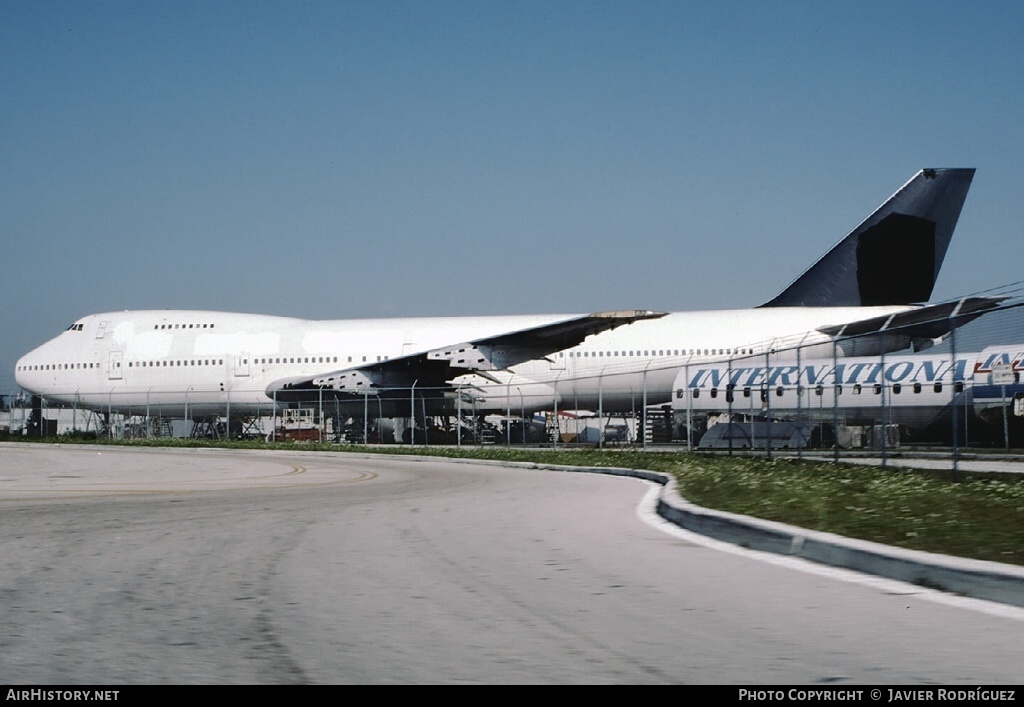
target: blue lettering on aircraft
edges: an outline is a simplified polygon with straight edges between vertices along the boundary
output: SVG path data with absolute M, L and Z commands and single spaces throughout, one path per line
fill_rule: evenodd
M 745 367 L 730 369 L 727 364 L 697 368 L 689 378 L 688 389 L 720 388 L 726 381 L 734 387 L 747 387 L 774 386 L 793 387 L 802 383 L 808 386 L 842 384 L 854 384 L 871 385 L 883 382 L 896 383 L 906 381 L 935 383 L 944 380 L 965 381 L 969 359 L 960 357 L 952 364 L 948 358 L 898 359 L 891 361 L 864 361 L 842 362 L 834 366 L 829 362 L 815 362 L 799 367 L 792 365 L 768 367 Z M 983 364 L 976 366 L 975 371 L 988 369 L 993 363 L 1010 362 L 1008 354 L 994 354 L 987 357 Z
M 853 384 L 857 382 L 857 378 L 861 371 L 870 364 L 863 362 L 861 362 L 850 364 L 850 375 L 844 382 L 848 384 Z M 839 379 L 843 380 L 842 374 L 840 374 Z
M 744 385 L 751 387 L 759 386 L 764 383 L 765 377 L 765 370 L 762 368 L 749 369 L 753 371 L 746 381 Z
M 768 378 L 768 386 L 782 385 L 787 386 L 795 384 L 790 379 L 791 375 L 796 374 L 799 380 L 798 370 L 798 366 L 786 366 L 773 368 Z
M 816 370 L 816 366 L 812 365 L 805 365 L 802 375 L 797 378 L 806 378 L 808 385 L 812 386 L 817 384 L 819 380 L 817 371 Z
M 914 367 L 913 361 L 900 361 L 888 367 L 885 372 L 885 379 L 891 382 L 902 382 L 910 373 Z
M 739 385 L 739 378 L 746 372 L 753 369 L 747 368 L 737 368 L 732 370 L 729 382 L 733 387 Z
M 1006 352 L 1002 352 L 989 355 L 985 361 L 975 367 L 975 372 L 991 372 L 994 365 L 1003 365 L 1012 364 L 1010 355 Z
M 883 363 L 875 363 L 870 368 L 870 372 L 864 381 L 865 383 L 872 384 L 878 382 L 878 377 L 881 372 L 883 367 Z
M 929 382 L 933 382 L 943 377 L 948 367 L 948 361 L 939 361 L 937 367 L 932 360 L 924 360 L 918 367 L 913 379 L 916 382 L 920 382 L 922 372 L 924 375 L 924 381 Z

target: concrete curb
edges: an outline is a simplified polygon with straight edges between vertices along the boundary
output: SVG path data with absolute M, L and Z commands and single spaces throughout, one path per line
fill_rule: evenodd
M 706 509 L 688 502 L 678 494 L 673 479 L 665 485 L 658 503 L 658 513 L 667 520 L 685 529 L 751 549 L 798 557 L 826 565 L 850 569 L 961 595 L 1024 607 L 1024 567 L 905 549 L 731 513 Z

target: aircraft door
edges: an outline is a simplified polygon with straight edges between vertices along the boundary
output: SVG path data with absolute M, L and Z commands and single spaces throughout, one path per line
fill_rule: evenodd
M 249 352 L 243 352 L 236 355 L 234 359 L 234 375 L 237 377 L 247 377 L 250 375 Z
M 121 380 L 123 376 L 123 352 L 117 351 L 109 353 L 108 360 L 108 380 Z

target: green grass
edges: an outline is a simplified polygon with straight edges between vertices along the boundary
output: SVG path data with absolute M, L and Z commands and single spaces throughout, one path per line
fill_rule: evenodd
M 1024 478 L 964 474 L 961 482 L 953 483 L 948 472 L 896 470 L 865 466 L 806 461 L 630 451 L 508 449 L 497 447 L 462 450 L 444 447 L 374 447 L 252 442 L 206 442 L 194 440 L 142 440 L 115 444 L 154 446 L 343 451 L 425 455 L 602 467 L 620 467 L 661 471 L 675 476 L 682 496 L 699 505 L 902 547 L 980 559 L 1024 565 Z M 57 441 L 76 442 L 66 437 Z

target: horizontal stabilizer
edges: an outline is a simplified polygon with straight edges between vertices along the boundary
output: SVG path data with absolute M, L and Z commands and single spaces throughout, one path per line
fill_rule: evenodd
M 898 305 L 927 302 L 930 297 L 974 174 L 975 169 L 925 169 L 920 171 L 862 223 L 776 297 L 763 305 L 767 307 L 851 306 Z
M 873 355 L 910 348 L 916 351 L 924 350 L 941 341 L 954 330 L 999 307 L 1006 297 L 966 297 L 959 300 L 923 307 L 834 326 L 821 327 L 817 330 L 834 338 L 843 356 Z

